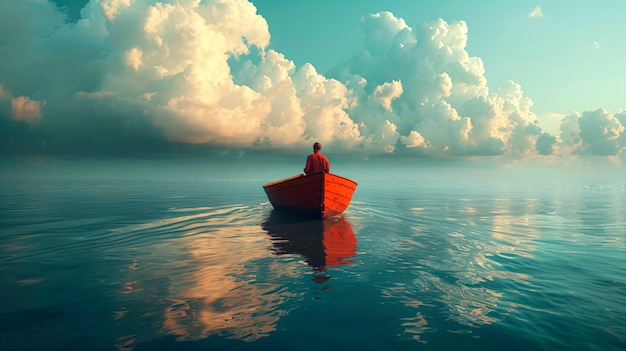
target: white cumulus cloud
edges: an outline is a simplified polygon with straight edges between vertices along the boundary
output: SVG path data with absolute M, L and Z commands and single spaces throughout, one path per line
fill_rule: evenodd
M 398 81 L 391 82 L 387 82 L 382 85 L 376 87 L 372 96 L 374 99 L 378 100 L 383 108 L 388 112 L 392 112 L 392 108 L 391 103 L 394 99 L 398 98 L 403 92 L 402 88 L 402 84 Z
M 537 5 L 532 9 L 528 15 L 531 18 L 540 18 L 544 17 L 541 6 Z
M 270 34 L 267 22 L 247 0 L 174 1 L 126 0 L 89 1 L 76 22 L 69 22 L 51 2 L 39 0 L 7 2 L 0 14 L 0 58 L 0 129 L 21 132 L 16 138 L 59 150 L 86 152 L 117 148 L 122 150 L 201 145 L 206 148 L 226 148 L 288 151 L 320 140 L 327 150 L 368 153 L 399 153 L 430 156 L 447 155 L 509 155 L 520 157 L 558 153 L 617 155 L 625 146 L 624 113 L 614 115 L 602 109 L 564 117 L 557 137 L 543 131 L 521 86 L 512 81 L 495 88 L 488 87 L 482 60 L 467 53 L 468 29 L 466 22 L 437 20 L 412 27 L 388 11 L 363 16 L 360 25 L 365 38 L 361 49 L 341 62 L 325 76 L 310 63 L 298 67 L 282 53 L 269 49 Z M 28 123 L 36 133 L 13 127 L 15 123 Z M 532 11 L 542 14 L 539 6 Z
M 560 130 L 561 145 L 567 152 L 575 154 L 590 155 L 615 156 L 621 154 L 626 146 L 626 135 L 624 126 L 626 122 L 626 112 L 622 112 L 613 114 L 603 109 L 599 109 L 594 111 L 586 111 L 582 113 L 575 113 L 564 118 L 561 125 Z
M 376 129 L 385 127 L 382 121 L 388 120 L 397 126 L 398 141 L 409 149 L 416 148 L 416 152 L 438 154 L 447 153 L 463 155 L 470 154 L 507 154 L 525 155 L 535 152 L 535 143 L 540 133 L 535 116 L 531 111 L 532 101 L 523 95 L 521 87 L 512 81 L 492 94 L 488 90 L 482 60 L 470 56 L 465 49 L 467 42 L 467 24 L 461 21 L 450 23 L 440 20 L 411 28 L 388 12 L 364 17 L 362 23 L 365 33 L 376 33 L 366 40 L 364 49 L 335 69 L 333 75 L 341 81 L 360 82 L 354 89 L 360 101 L 377 98 L 395 82 L 401 82 L 402 93 L 393 94 L 394 99 L 383 102 L 377 113 L 374 105 L 368 108 L 368 114 L 356 109 L 351 115 L 367 126 L 362 133 L 376 135 L 382 134 Z

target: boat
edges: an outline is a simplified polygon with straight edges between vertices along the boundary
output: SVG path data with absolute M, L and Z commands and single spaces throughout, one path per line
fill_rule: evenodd
M 340 216 L 349 205 L 353 194 L 357 186 L 357 183 L 347 178 L 335 174 L 327 173 L 319 173 L 311 175 L 305 175 L 301 174 L 264 185 L 263 187 L 271 203 L 275 210 L 324 219 Z

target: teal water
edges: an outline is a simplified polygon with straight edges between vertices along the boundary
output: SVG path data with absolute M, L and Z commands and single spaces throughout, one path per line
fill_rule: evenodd
M 328 222 L 296 220 L 274 214 L 260 186 L 268 179 L 195 180 L 191 179 L 146 180 L 78 179 L 4 179 L 0 209 L 0 335 L 4 350 L 438 350 L 626 350 L 626 181 L 618 179 L 606 180 L 511 181 L 493 177 L 411 177 L 406 174 L 358 178 L 355 173 L 346 172 L 360 184 L 343 220 Z

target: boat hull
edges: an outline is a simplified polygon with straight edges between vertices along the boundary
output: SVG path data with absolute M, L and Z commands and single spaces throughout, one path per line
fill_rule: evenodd
M 353 194 L 357 186 L 356 182 L 338 175 L 326 173 L 320 173 L 312 175 L 299 175 L 264 185 L 263 187 L 271 203 L 276 210 L 284 212 L 291 212 L 312 217 L 325 218 L 340 216 L 349 205 Z

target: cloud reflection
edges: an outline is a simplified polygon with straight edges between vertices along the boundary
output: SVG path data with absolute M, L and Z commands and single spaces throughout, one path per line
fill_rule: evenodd
M 508 198 L 490 200 L 472 197 L 445 204 L 444 208 L 430 209 L 420 206 L 412 211 L 416 219 L 412 229 L 414 234 L 397 243 L 398 260 L 412 262 L 411 283 L 394 285 L 383 292 L 385 296 L 396 298 L 403 304 L 416 310 L 416 315 L 403 318 L 401 324 L 406 333 L 416 340 L 421 341 L 421 334 L 436 332 L 437 326 L 429 323 L 430 309 L 437 308 L 462 327 L 456 332 L 463 332 L 464 327 L 475 328 L 497 322 L 520 306 L 510 301 L 516 297 L 507 296 L 496 288 L 501 285 L 491 283 L 498 280 L 510 280 L 514 284 L 530 285 L 531 275 L 510 269 L 508 264 L 517 258 L 532 258 L 538 234 L 528 214 L 536 205 L 535 200 L 518 201 Z M 443 222 L 432 218 L 446 218 Z
M 288 313 L 282 306 L 285 301 L 294 296 L 285 287 L 275 283 L 276 278 L 283 273 L 280 268 L 268 261 L 267 238 L 261 235 L 257 225 L 219 228 L 203 235 L 195 235 L 185 239 L 185 243 L 188 248 L 195 266 L 183 275 L 184 288 L 165 310 L 164 328 L 168 334 L 178 335 L 178 340 L 195 340 L 202 339 L 214 334 L 224 335 L 245 341 L 254 341 L 276 330 L 276 324 L 280 318 Z
M 250 342 L 266 336 L 276 330 L 278 321 L 290 312 L 289 300 L 297 299 L 301 294 L 289 290 L 284 282 L 285 277 L 294 277 L 301 273 L 295 264 L 276 261 L 271 252 L 271 240 L 258 224 L 259 216 L 247 206 L 235 205 L 226 207 L 173 209 L 169 211 L 174 217 L 119 229 L 115 234 L 127 236 L 149 234 L 155 244 L 143 249 L 150 253 L 138 253 L 140 258 L 134 258 L 119 291 L 119 298 L 125 302 L 125 307 L 114 315 L 114 321 L 123 325 L 138 316 L 156 321 L 145 332 L 132 337 L 126 336 L 120 339 L 119 349 L 130 350 L 135 345 L 159 336 L 172 335 L 179 341 L 191 341 L 203 339 L 213 335 Z M 154 325 L 161 325 L 157 331 L 152 329 Z M 133 302 L 127 310 L 128 300 Z M 139 300 L 152 302 L 134 302 Z
M 307 263 L 317 272 L 326 272 L 327 267 L 352 263 L 349 258 L 355 255 L 356 238 L 349 222 L 344 219 L 319 221 L 302 221 L 285 218 L 273 212 L 263 225 L 223 226 L 224 222 L 238 223 L 236 219 L 224 218 L 217 220 L 211 216 L 183 216 L 195 220 L 202 217 L 207 224 L 220 223 L 219 227 L 203 233 L 203 223 L 183 226 L 194 235 L 184 237 L 184 244 L 192 258 L 193 266 L 182 278 L 184 288 L 165 310 L 164 330 L 166 334 L 176 335 L 178 340 L 199 340 L 215 334 L 250 342 L 268 335 L 274 331 L 280 318 L 289 313 L 288 300 L 298 298 L 300 294 L 288 291 L 286 284 L 281 284 L 281 278 L 296 277 L 301 273 L 292 265 L 272 259 L 268 246 L 276 254 L 303 254 Z M 221 217 L 228 212 L 223 209 L 218 212 Z M 327 280 L 329 276 L 314 278 Z

